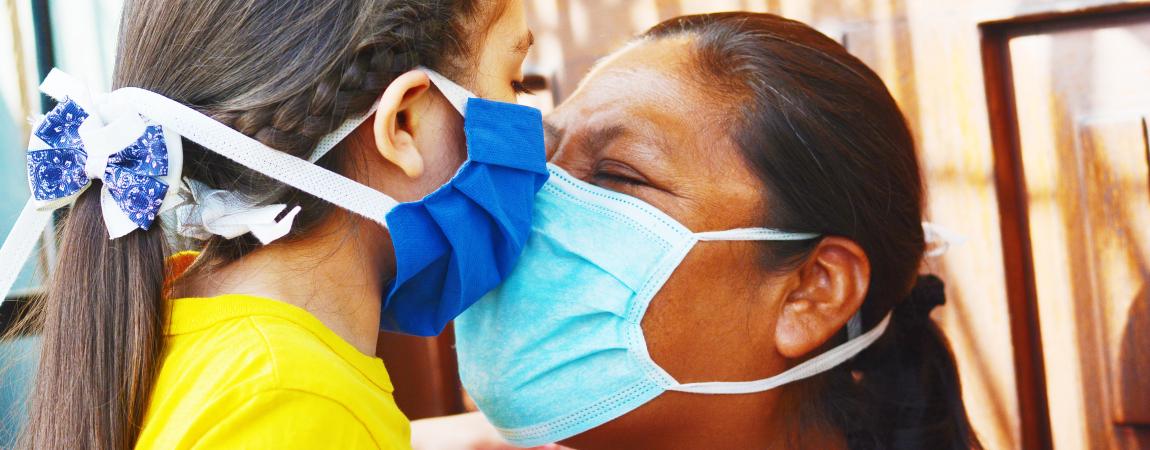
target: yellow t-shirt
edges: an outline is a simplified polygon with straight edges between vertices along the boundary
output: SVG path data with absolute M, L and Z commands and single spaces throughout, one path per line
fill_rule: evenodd
M 364 355 L 304 310 L 280 301 L 241 295 L 227 295 L 211 298 L 185 298 L 172 300 L 163 360 L 136 449 L 410 449 L 409 422 L 394 402 L 392 385 L 382 360 Z

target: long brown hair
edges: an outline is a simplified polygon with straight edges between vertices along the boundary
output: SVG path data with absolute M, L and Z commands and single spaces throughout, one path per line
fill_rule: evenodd
M 113 87 L 133 86 L 150 90 L 186 104 L 271 147 L 304 158 L 320 139 L 348 117 L 366 110 L 396 76 L 421 64 L 466 81 L 473 54 L 464 44 L 484 28 L 478 0 L 352 0 L 330 1 L 292 0 L 128 0 L 123 10 Z M 31 411 L 21 444 L 27 447 L 51 449 L 126 449 L 135 446 L 161 359 L 165 316 L 164 288 L 168 239 L 160 225 L 109 241 L 100 210 L 98 181 L 75 202 L 63 226 L 58 266 L 44 296 L 35 302 L 31 325 L 42 337 L 39 368 L 31 398 Z M 304 234 L 332 210 L 328 204 L 262 176 L 185 140 L 184 176 L 218 188 L 251 195 L 278 193 L 266 202 L 304 206 L 290 237 Z M 227 262 L 243 256 L 258 245 L 250 236 L 229 240 L 214 238 L 207 243 L 202 258 Z M 339 148 L 320 164 L 342 173 L 347 168 Z
M 934 278 L 916 277 L 925 246 L 922 226 L 923 187 L 912 135 L 899 108 L 880 78 L 838 43 L 804 24 L 769 14 L 723 13 L 674 18 L 651 29 L 640 39 L 662 39 L 673 36 L 690 37 L 697 84 L 727 102 L 723 106 L 736 125 L 731 136 L 764 185 L 765 202 L 772 206 L 764 227 L 809 231 L 850 238 L 864 248 L 872 267 L 868 293 L 860 309 L 864 328 L 868 330 L 893 311 L 892 323 L 881 339 L 850 362 L 785 389 L 798 414 L 788 414 L 794 434 L 830 427 L 844 433 L 851 449 L 958 449 L 981 448 L 966 416 L 954 359 L 944 336 L 928 315 L 930 308 L 942 301 L 941 284 Z M 819 242 L 764 243 L 764 267 L 768 270 L 788 270 L 806 259 Z M 835 342 L 847 339 L 843 331 Z

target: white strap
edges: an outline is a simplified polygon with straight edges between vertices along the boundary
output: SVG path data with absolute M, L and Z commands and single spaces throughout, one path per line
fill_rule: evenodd
M 308 161 L 314 163 L 330 152 L 337 145 L 345 139 L 369 118 L 374 114 L 378 107 L 378 102 L 373 102 L 372 106 L 366 111 L 348 119 L 335 130 L 321 138 L 316 148 Z
M 742 394 L 762 392 L 827 371 L 848 360 L 874 343 L 888 327 L 891 317 L 890 312 L 875 328 L 824 353 L 808 360 L 778 375 L 760 380 L 745 382 L 710 382 L 679 384 L 667 388 L 668 390 L 704 394 Z
M 35 248 L 38 241 L 46 227 L 50 223 L 53 212 L 49 210 L 39 210 L 34 199 L 29 199 L 0 249 L 0 304 L 5 300 L 21 271 L 27 259 Z
M 418 68 L 425 72 L 428 76 L 430 80 L 440 91 L 460 114 L 466 117 L 465 108 L 469 99 L 477 96 L 467 89 L 461 86 L 435 71 L 425 67 Z
M 965 237 L 941 225 L 930 222 L 923 222 L 922 224 L 926 246 L 925 257 L 930 258 L 935 258 L 944 255 L 951 247 L 964 244 L 967 240 Z
M 103 123 L 103 119 L 91 93 L 86 85 L 80 80 L 54 67 L 44 79 L 39 87 L 40 91 L 54 99 L 61 102 L 67 99 L 71 99 L 88 113 L 90 117 L 96 118 L 98 122 Z
M 87 154 L 85 172 L 89 179 L 98 180 L 103 178 L 110 157 L 133 144 L 145 133 L 146 125 L 139 116 L 133 114 L 120 117 L 110 123 L 103 124 L 92 118 L 87 119 L 79 126 L 78 133 L 84 145 L 84 149 Z
M 854 339 L 858 337 L 862 332 L 862 319 L 861 310 L 855 313 L 848 321 L 847 326 L 847 333 L 848 339 Z
M 206 148 L 260 173 L 294 187 L 387 227 L 386 216 L 399 202 L 378 191 L 304 160 L 270 148 L 255 140 L 180 103 L 144 89 L 128 87 L 117 90 L 110 95 L 127 101 L 135 106 L 139 113 L 151 120 Z
M 322 138 L 317 145 L 315 150 L 308 160 L 313 163 L 319 160 L 327 154 L 376 112 L 378 107 L 378 102 L 374 102 L 368 110 L 347 120 L 338 128 Z M 419 70 L 424 71 L 428 76 L 430 81 L 437 87 L 460 114 L 464 114 L 465 106 L 469 98 L 476 97 L 473 93 L 435 71 L 421 66 Z
M 701 241 L 797 241 L 815 239 L 822 235 L 815 233 L 797 233 L 765 228 L 741 228 L 731 230 L 707 232 L 695 233 L 695 237 Z

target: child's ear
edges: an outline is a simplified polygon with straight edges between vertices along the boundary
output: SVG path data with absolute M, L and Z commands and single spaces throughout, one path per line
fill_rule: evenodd
M 410 178 L 418 178 L 424 173 L 425 159 L 416 144 L 412 131 L 416 126 L 420 116 L 414 112 L 413 106 L 426 100 L 430 85 L 429 77 L 422 71 L 414 70 L 405 73 L 396 78 L 385 90 L 378 101 L 378 105 L 372 127 L 377 150 L 387 160 L 397 166 Z

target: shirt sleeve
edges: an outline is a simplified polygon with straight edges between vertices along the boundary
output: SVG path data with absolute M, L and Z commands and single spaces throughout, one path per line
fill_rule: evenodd
M 331 399 L 312 393 L 293 390 L 270 390 L 258 394 L 226 416 L 201 436 L 191 448 L 198 449 L 374 449 L 380 448 L 367 427 L 343 405 Z

